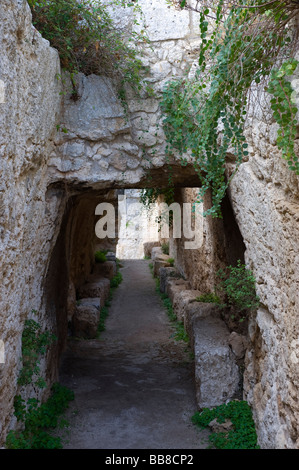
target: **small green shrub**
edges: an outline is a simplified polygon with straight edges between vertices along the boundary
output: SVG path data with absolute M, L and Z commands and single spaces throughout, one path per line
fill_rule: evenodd
M 140 52 L 137 48 L 138 43 L 148 41 L 143 32 L 139 33 L 132 31 L 128 32 L 116 27 L 109 13 L 109 6 L 116 8 L 130 6 L 134 11 L 138 11 L 138 5 L 125 0 L 111 0 L 110 5 L 106 4 L 100 0 L 44 0 L 27 0 L 31 8 L 33 24 L 46 39 L 50 41 L 51 45 L 59 51 L 62 68 L 70 72 L 72 78 L 74 73 L 82 72 L 86 75 L 93 74 L 111 76 L 122 84 L 126 82 L 138 91 L 142 86 L 141 72 L 144 68 L 138 56 Z
M 220 304 L 221 302 L 220 298 L 214 293 L 205 293 L 197 297 L 196 298 L 195 300 L 199 302 L 212 303 Z
M 122 274 L 119 272 L 117 272 L 117 273 L 111 280 L 110 284 L 111 288 L 116 288 L 121 283 L 123 278 L 122 279 Z
M 106 330 L 105 329 L 105 323 L 109 313 L 110 300 L 112 300 L 113 294 L 114 289 L 116 289 L 122 281 L 122 274 L 118 271 L 117 270 L 117 274 L 111 279 L 110 284 L 109 299 L 105 301 L 105 305 L 101 308 L 100 313 L 100 319 L 98 324 L 97 333 L 98 331 L 98 336 L 99 338 L 101 332 Z
M 102 263 L 106 261 L 106 253 L 103 251 L 97 251 L 95 254 L 95 259 L 96 263 Z
M 258 449 L 256 432 L 251 409 L 246 401 L 232 401 L 230 402 L 211 409 L 205 408 L 200 412 L 195 413 L 192 417 L 193 424 L 204 428 L 208 426 L 210 422 L 217 418 L 218 423 L 224 423 L 226 419 L 231 420 L 233 426 L 233 430 L 226 432 L 213 433 L 208 437 L 212 445 L 219 449 Z
M 175 262 L 174 258 L 169 258 L 167 259 L 167 263 L 168 263 L 172 266 L 174 266 L 174 262 Z
M 163 243 L 162 243 L 161 247 L 163 254 L 169 255 L 169 243 L 167 242 Z
M 24 431 L 9 431 L 6 441 L 6 448 L 11 449 L 62 449 L 61 439 L 52 435 L 51 430 L 60 427 L 65 427 L 68 422 L 59 419 L 61 414 L 66 410 L 70 401 L 74 399 L 74 395 L 72 391 L 56 382 L 52 387 L 52 394 L 46 402 L 40 405 L 38 400 L 34 398 L 29 398 L 26 404 L 20 395 L 16 396 L 14 403 L 17 420 L 24 423 Z
M 45 355 L 48 347 L 53 342 L 57 340 L 56 336 L 47 331 L 42 332 L 41 327 L 37 322 L 32 319 L 25 321 L 24 328 L 22 335 L 22 360 L 23 366 L 19 374 L 18 383 L 21 387 L 30 384 L 34 375 L 36 375 L 37 379 L 35 383 L 39 388 L 44 388 L 46 384 L 43 378 L 38 375 L 40 371 L 39 366 L 41 357 Z
M 227 306 L 234 307 L 237 311 L 241 312 L 245 310 L 255 310 L 259 305 L 259 299 L 255 291 L 255 278 L 249 269 L 238 260 L 236 267 L 228 266 L 226 270 L 220 270 L 217 274 L 220 280 L 219 287 L 221 289 L 225 292 L 227 299 Z

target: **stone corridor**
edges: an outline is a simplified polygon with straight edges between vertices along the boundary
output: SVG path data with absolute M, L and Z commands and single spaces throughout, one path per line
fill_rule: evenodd
M 155 284 L 146 260 L 125 260 L 121 269 L 123 280 L 114 293 L 106 323 L 106 330 L 102 332 L 99 339 L 89 340 L 70 338 L 68 347 L 62 359 L 60 374 L 60 382 L 74 390 L 75 398 L 65 416 L 70 425 L 64 449 L 198 449 L 208 447 L 208 430 L 201 431 L 191 424 L 191 417 L 196 410 L 195 390 L 193 379 L 193 364 L 185 342 L 173 340 L 173 330 L 161 301 L 155 290 Z

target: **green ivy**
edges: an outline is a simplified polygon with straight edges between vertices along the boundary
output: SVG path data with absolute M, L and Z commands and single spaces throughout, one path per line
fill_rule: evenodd
M 281 68 L 272 70 L 269 83 L 266 91 L 274 97 L 271 100 L 271 107 L 273 112 L 273 116 L 275 120 L 279 125 L 277 141 L 277 146 L 281 149 L 283 158 L 286 159 L 291 170 L 296 172 L 299 176 L 299 166 L 298 157 L 295 152 L 294 143 L 297 132 L 296 128 L 297 124 L 296 115 L 298 111 L 297 107 L 293 100 L 294 91 L 290 83 L 286 77 L 293 75 L 299 63 L 296 59 L 290 59 L 282 64 Z
M 58 426 L 65 426 L 67 422 L 58 418 L 68 406 L 68 402 L 74 398 L 73 392 L 57 383 L 52 386 L 52 393 L 47 402 L 41 404 L 37 398 L 31 397 L 25 401 L 20 393 L 14 397 L 14 413 L 19 423 L 22 423 L 22 430 L 15 431 L 11 430 L 8 434 L 6 440 L 6 448 L 11 449 L 46 449 L 62 448 L 61 439 L 52 435 L 51 431 Z M 40 324 L 33 319 L 25 320 L 24 329 L 22 335 L 22 367 L 19 374 L 18 381 L 18 385 L 22 387 L 30 384 L 40 389 L 47 387 L 44 378 L 40 375 L 40 370 L 39 366 L 41 357 L 47 353 L 48 349 L 53 342 L 57 340 L 56 336 L 48 331 L 42 331 Z M 37 313 L 34 309 L 32 312 Z M 32 380 L 36 377 L 35 381 Z
M 251 409 L 246 401 L 232 401 L 226 404 L 223 404 L 211 409 L 205 408 L 200 412 L 195 413 L 192 418 L 193 424 L 205 428 L 216 418 L 218 423 L 223 423 L 227 420 L 231 420 L 233 427 L 233 429 L 227 432 L 210 433 L 209 439 L 212 445 L 219 449 L 259 449 L 257 442 L 257 437 Z
M 150 188 L 142 189 L 141 192 L 140 196 L 140 200 L 143 205 L 148 211 L 150 210 L 152 205 L 155 204 L 159 197 L 162 196 L 165 203 L 169 205 L 171 205 L 174 201 L 174 188 L 172 185 L 171 187 L 161 188 Z
M 15 415 L 18 421 L 23 423 L 24 430 L 20 431 L 9 431 L 6 441 L 6 448 L 11 449 L 62 449 L 61 439 L 53 435 L 51 431 L 57 427 L 62 428 L 68 424 L 65 420 L 60 419 L 61 414 L 66 410 L 70 401 L 74 399 L 74 393 L 67 388 L 57 383 L 52 386 L 52 393 L 49 399 L 44 403 L 40 404 L 38 400 L 34 398 L 28 399 L 27 403 L 22 399 L 20 395 L 16 396 L 14 401 L 15 411 Z
M 240 3 L 232 1 L 229 6 L 221 0 L 207 8 L 205 3 L 199 2 L 199 24 L 201 43 L 198 61 L 198 66 L 193 78 L 183 77 L 172 81 L 165 87 L 161 107 L 164 118 L 163 125 L 168 145 L 168 153 L 179 153 L 183 165 L 187 164 L 186 153 L 191 154 L 193 164 L 200 181 L 199 201 L 202 202 L 207 191 L 211 190 L 212 206 L 203 214 L 221 218 L 221 202 L 228 186 L 239 166 L 248 154 L 244 130 L 251 87 L 267 79 L 280 57 L 288 57 L 294 36 L 293 29 L 289 26 L 299 7 L 295 2 L 285 1 L 281 2 L 261 0 L 248 0 Z M 296 121 L 294 119 L 297 109 L 290 99 L 292 91 L 290 83 L 282 80 L 284 74 L 294 73 L 296 61 L 291 60 L 286 62 L 278 72 L 273 71 L 268 90 L 276 97 L 272 104 L 275 118 L 281 126 L 277 143 L 290 163 L 290 169 L 297 172 L 298 166 L 293 146 L 293 141 Z M 229 178 L 226 177 L 225 166 L 228 153 L 235 159 L 235 170 Z M 188 8 L 187 2 L 174 1 L 178 6 Z
M 19 374 L 18 383 L 21 387 L 30 384 L 34 375 L 38 376 L 35 383 L 39 388 L 44 388 L 46 385 L 44 380 L 40 375 L 39 377 L 40 370 L 39 366 L 41 357 L 45 355 L 48 347 L 52 343 L 57 340 L 56 336 L 47 331 L 41 332 L 41 326 L 35 321 L 31 319 L 25 321 L 24 329 L 22 335 L 22 360 L 23 366 Z

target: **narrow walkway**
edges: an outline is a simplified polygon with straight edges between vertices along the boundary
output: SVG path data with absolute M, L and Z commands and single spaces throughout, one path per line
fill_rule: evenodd
M 148 261 L 142 260 L 124 261 L 122 270 L 123 281 L 114 293 L 106 324 L 106 329 L 98 340 L 71 340 L 63 359 L 60 374 L 60 382 L 73 390 L 76 396 L 66 416 L 70 424 L 68 439 L 65 449 L 198 449 L 207 447 L 207 431 L 201 431 L 193 426 L 190 419 L 196 409 L 192 362 L 185 343 L 175 341 L 171 336 L 173 331 L 159 297 L 155 292 L 155 284 L 149 269 Z

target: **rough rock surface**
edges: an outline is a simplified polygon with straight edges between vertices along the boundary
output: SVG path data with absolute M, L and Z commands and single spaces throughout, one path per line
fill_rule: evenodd
M 80 299 L 89 298 L 101 298 L 101 304 L 103 305 L 109 296 L 110 283 L 109 279 L 105 278 L 100 278 L 96 275 L 90 276 L 90 280 L 78 288 L 78 294 Z
M 298 367 L 299 326 L 298 321 L 299 299 L 299 177 L 289 170 L 275 144 L 277 124 L 265 125 L 256 111 L 252 109 L 247 136 L 249 147 L 249 160 L 242 165 L 230 184 L 230 196 L 238 224 L 243 236 L 246 247 L 245 257 L 247 265 L 251 268 L 256 279 L 256 288 L 261 304 L 256 316 L 252 316 L 249 327 L 249 337 L 250 341 L 244 377 L 245 396 L 253 408 L 258 433 L 259 443 L 263 448 L 299 448 L 299 409 L 297 397 L 299 384 Z M 298 70 L 291 80 L 298 94 Z
M 236 363 L 236 359 L 229 346 L 229 332 L 224 322 L 220 319 L 219 314 L 213 305 L 198 303 L 197 312 L 189 318 L 189 329 L 192 340 L 195 360 L 195 376 L 197 403 L 199 408 L 212 407 L 222 404 L 239 396 L 240 391 L 239 386 L 240 378 L 239 369 Z
M 59 230 L 58 220 L 64 207 L 62 203 L 62 193 L 57 189 L 47 193 L 47 164 L 50 154 L 53 150 L 56 126 L 59 122 L 61 95 L 61 84 L 56 77 L 60 70 L 58 55 L 32 26 L 30 10 L 26 1 L 2 0 L 0 11 L 0 40 L 1 44 L 0 65 L 0 248 L 0 338 L 5 344 L 5 363 L 0 365 L 0 446 L 10 425 L 16 421 L 13 415 L 13 400 L 17 390 L 16 380 L 20 369 L 21 345 L 21 337 L 25 319 L 30 315 L 43 326 L 56 330 L 55 319 L 50 311 L 46 315 L 43 305 L 43 283 L 45 278 L 51 251 Z M 38 315 L 33 315 L 32 309 L 38 311 Z M 44 365 L 43 361 L 40 367 L 43 371 Z
M 148 79 L 157 93 L 157 99 L 147 96 L 138 99 L 128 91 L 129 121 L 126 120 L 111 83 L 102 77 L 77 75 L 80 97 L 76 104 L 64 96 L 64 113 L 61 114 L 61 81 L 57 80 L 60 69 L 58 55 L 31 25 L 30 10 L 25 0 L 2 0 L 0 14 L 2 52 L 0 58 L 0 247 L 0 295 L 1 307 L 0 330 L 5 349 L 5 363 L 0 365 L 0 427 L 1 445 L 9 426 L 14 427 L 13 402 L 20 363 L 22 331 L 25 319 L 32 315 L 32 309 L 38 311 L 37 319 L 45 328 L 61 331 L 58 349 L 62 350 L 67 320 L 67 309 L 59 311 L 62 298 L 68 299 L 69 287 L 66 280 L 73 281 L 72 273 L 84 278 L 92 265 L 90 253 L 82 252 L 87 240 L 83 226 L 83 212 L 78 219 L 75 232 L 72 223 L 77 208 L 75 197 L 81 194 L 85 199 L 85 207 L 91 208 L 95 197 L 105 197 L 97 191 L 113 188 L 161 187 L 167 183 L 164 134 L 157 126 L 161 117 L 158 110 L 159 94 L 170 77 L 182 74 L 197 56 L 198 26 L 191 12 L 181 14 L 156 0 L 146 2 L 146 20 L 154 48 L 146 50 L 144 61 L 149 67 Z M 298 314 L 299 190 L 298 177 L 288 169 L 275 144 L 277 124 L 264 122 L 264 114 L 255 108 L 249 117 L 248 126 L 249 158 L 241 166 L 230 184 L 229 197 L 235 219 L 242 236 L 246 263 L 256 277 L 256 285 L 261 304 L 256 316 L 251 316 L 249 328 L 249 346 L 244 377 L 245 396 L 253 408 L 260 446 L 264 448 L 299 448 L 298 369 L 299 347 Z M 183 245 L 172 242 L 171 253 L 179 270 L 191 283 L 191 288 L 206 292 L 213 291 L 216 279 L 216 270 L 224 264 L 231 254 L 238 255 L 222 233 L 235 234 L 224 222 L 208 219 L 204 222 L 202 247 L 198 250 L 184 250 Z M 198 181 L 190 165 L 182 168 L 177 159 L 173 163 L 175 184 L 185 187 L 197 187 Z M 53 353 L 48 375 L 50 381 L 54 379 L 57 356 Z M 184 191 L 182 202 L 195 197 L 193 188 Z M 298 93 L 298 71 L 290 80 Z M 67 134 L 56 131 L 59 124 L 69 129 Z M 230 162 L 227 166 L 228 177 L 235 165 Z M 92 226 L 93 220 L 91 211 L 86 220 Z M 81 247 L 80 256 L 75 254 L 75 246 Z M 70 217 L 63 226 L 63 214 Z M 69 245 L 62 243 L 70 236 Z M 80 120 L 81 115 L 86 118 L 86 124 Z M 92 109 L 93 103 L 102 104 Z
M 72 321 L 72 332 L 75 337 L 79 337 L 91 339 L 96 337 L 97 333 L 98 325 L 100 318 L 100 314 L 101 298 L 86 298 L 82 299 L 77 303 Z
M 160 285 L 160 290 L 162 293 L 166 293 L 166 283 L 168 278 L 178 277 L 177 276 L 177 272 L 175 268 L 173 267 L 161 267 L 159 271 Z
M 117 271 L 116 262 L 114 261 L 106 261 L 102 263 L 96 263 L 93 269 L 93 270 L 92 274 L 98 277 L 106 277 L 110 280 L 115 276 Z
M 165 292 L 170 299 L 172 303 L 173 303 L 175 295 L 185 290 L 190 289 L 190 285 L 188 281 L 186 281 L 183 279 L 177 279 L 169 277 L 168 279 L 167 277 L 166 283 Z
M 200 295 L 200 292 L 196 290 L 184 290 L 186 291 L 181 291 L 175 294 L 173 298 L 173 309 L 174 313 L 179 321 L 183 321 L 184 322 L 186 312 L 186 308 L 188 304 L 192 302 L 196 302 L 196 298 Z

